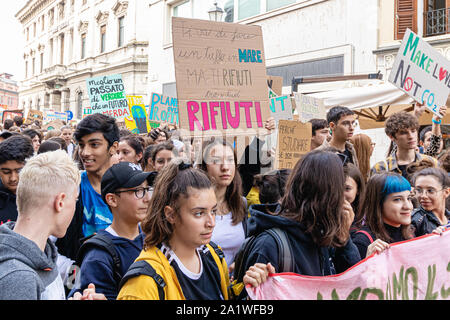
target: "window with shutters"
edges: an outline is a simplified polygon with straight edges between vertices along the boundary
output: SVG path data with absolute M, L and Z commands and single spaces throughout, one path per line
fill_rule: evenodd
M 432 36 L 436 35 L 445 34 L 450 31 L 449 21 L 450 9 L 450 0 L 424 0 L 424 36 Z
M 417 33 L 417 1 L 421 0 L 396 0 L 395 3 L 396 16 L 395 17 L 396 22 L 395 29 L 395 39 L 402 40 L 406 30 L 409 28 L 414 32 Z

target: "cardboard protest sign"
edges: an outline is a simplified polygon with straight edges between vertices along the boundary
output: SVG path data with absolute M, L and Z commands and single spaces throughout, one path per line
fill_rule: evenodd
M 213 135 L 222 132 L 232 135 L 256 133 L 259 129 L 263 129 L 263 123 L 271 115 L 268 106 L 267 79 L 262 32 L 259 26 L 172 17 L 173 50 L 179 113 L 179 123 L 181 128 L 189 130 L 193 135 Z
M 417 101 L 425 104 L 430 111 L 439 116 L 439 108 L 445 105 L 450 91 L 450 62 L 435 49 L 420 37 L 409 29 L 407 29 L 398 52 L 388 79 L 392 83 Z
M 277 122 L 280 120 L 293 120 L 292 105 L 290 96 L 284 95 L 285 96 L 281 96 L 275 97 L 270 99 L 270 104 L 269 106 L 271 111 L 271 115 L 275 120 Z
M 127 128 L 133 133 L 139 134 L 146 133 L 150 132 L 151 128 L 148 122 L 147 118 L 147 114 L 144 102 L 142 96 L 135 96 L 127 95 L 126 97 L 129 109 L 130 116 L 124 117 L 124 121 Z
M 44 120 L 44 115 L 42 111 L 30 109 L 28 112 L 27 117 L 24 123 L 26 124 L 30 124 L 34 122 L 35 120 L 39 120 L 42 124 L 43 118 Z
M 311 123 L 304 124 L 298 121 L 292 120 L 280 120 L 278 124 L 278 139 L 275 163 L 274 162 L 275 169 L 292 169 L 301 157 L 305 154 L 310 151 L 312 133 L 311 130 Z
M 267 83 L 268 83 L 269 88 L 273 90 L 274 91 L 276 95 L 281 96 L 282 94 L 283 81 L 283 77 L 275 76 L 268 75 Z
M 86 79 L 88 94 L 89 92 L 90 106 L 92 113 L 103 113 L 118 119 L 130 116 L 130 112 L 125 95 L 125 90 L 121 74 L 115 74 L 113 75 L 96 77 Z
M 294 99 L 296 108 L 299 118 L 301 122 L 305 123 L 312 119 L 326 119 L 326 110 L 324 104 L 323 99 L 315 98 L 310 96 L 304 95 L 300 93 L 294 92 Z
M 148 115 L 148 120 L 160 123 L 166 123 L 175 125 L 179 125 L 178 117 L 179 119 L 178 110 L 178 102 L 177 98 L 169 97 L 161 94 L 155 93 L 151 93 L 150 105 Z
M 391 244 L 389 249 L 369 257 L 339 275 L 325 276 L 303 276 L 292 273 L 283 273 L 271 275 L 268 280 L 257 288 L 247 288 L 250 298 L 254 300 L 348 300 L 423 300 L 450 299 L 450 261 L 448 253 L 450 249 L 450 231 L 446 231 L 441 235 L 430 234 L 404 242 Z

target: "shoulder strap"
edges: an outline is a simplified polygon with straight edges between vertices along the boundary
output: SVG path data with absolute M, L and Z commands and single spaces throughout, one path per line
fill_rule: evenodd
M 130 267 L 126 273 L 122 278 L 119 285 L 119 291 L 127 281 L 131 278 L 136 277 L 142 275 L 146 275 L 153 278 L 156 283 L 160 300 L 164 300 L 165 298 L 164 288 L 166 285 L 164 280 L 155 270 L 150 264 L 143 260 L 140 260 L 133 263 Z
M 82 244 L 79 250 L 77 258 L 77 262 L 80 266 L 86 252 L 89 248 L 93 246 L 101 248 L 107 251 L 111 256 L 113 260 L 113 272 L 116 279 L 117 283 L 121 280 L 121 271 L 120 273 L 121 266 L 121 261 L 119 255 L 118 255 L 111 238 L 106 235 L 96 234 L 90 238 Z
M 369 238 L 371 244 L 372 242 L 373 244 L 373 239 L 371 235 L 366 231 L 362 230 L 358 230 L 360 231 L 356 231 L 355 233 L 361 233 L 365 235 Z
M 225 256 L 222 250 L 218 245 L 211 241 L 207 246 L 210 250 L 212 256 L 219 270 L 221 282 L 221 287 L 224 299 L 224 300 L 228 300 L 228 292 L 229 278 L 227 277 L 228 271 L 228 269 L 225 260 Z
M 271 228 L 266 231 L 276 240 L 278 246 L 279 252 L 279 266 L 280 270 L 278 272 L 294 272 L 294 260 L 291 246 L 287 237 L 286 232 L 279 228 Z

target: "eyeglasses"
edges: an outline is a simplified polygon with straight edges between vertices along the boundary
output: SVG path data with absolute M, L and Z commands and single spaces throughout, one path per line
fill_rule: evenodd
M 433 188 L 424 189 L 420 188 L 415 188 L 414 191 L 414 195 L 421 195 L 426 194 L 424 195 L 434 196 L 439 192 L 443 190 L 444 190 L 444 188 L 439 190 L 437 190 Z
M 134 192 L 135 195 L 137 199 L 143 199 L 147 192 L 149 192 L 151 197 L 152 194 L 154 189 L 152 189 L 154 188 L 149 186 L 149 187 L 138 188 L 126 190 L 116 191 L 114 193 L 130 192 Z

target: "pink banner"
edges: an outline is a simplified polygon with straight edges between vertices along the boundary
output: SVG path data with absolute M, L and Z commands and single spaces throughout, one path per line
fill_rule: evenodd
M 249 295 L 252 300 L 365 300 L 410 300 L 449 299 L 450 295 L 450 232 L 446 231 L 441 235 L 430 234 L 412 240 L 396 243 L 382 253 L 372 255 L 341 274 L 323 277 L 305 276 L 292 273 L 282 273 L 270 275 L 269 279 L 263 284 L 256 288 L 246 288 Z

